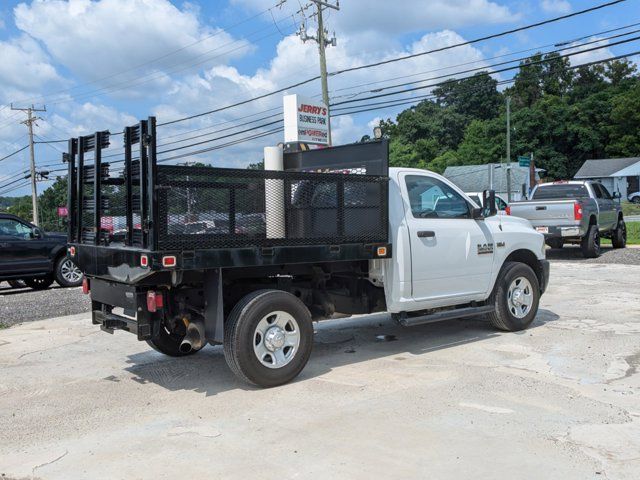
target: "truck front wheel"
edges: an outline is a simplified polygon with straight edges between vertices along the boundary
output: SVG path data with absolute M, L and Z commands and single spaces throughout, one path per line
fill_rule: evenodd
M 626 225 L 623 219 L 620 219 L 615 229 L 612 233 L 611 239 L 613 248 L 625 248 L 627 240 L 627 234 Z
M 313 344 L 313 326 L 310 312 L 300 299 L 287 292 L 275 290 L 260 290 L 247 295 L 234 307 L 225 325 L 224 354 L 229 367 L 239 378 L 251 384 L 263 387 L 273 387 L 287 383 L 298 375 L 306 364 L 310 356 Z
M 506 331 L 517 331 L 525 329 L 531 324 L 537 313 L 540 299 L 540 290 L 538 278 L 534 272 L 528 265 L 517 262 L 507 262 L 503 267 L 495 286 L 490 302 L 494 303 L 495 311 L 489 315 L 489 319 L 494 327 Z

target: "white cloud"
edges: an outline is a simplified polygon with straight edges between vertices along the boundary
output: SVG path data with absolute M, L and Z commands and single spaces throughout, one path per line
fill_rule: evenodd
M 542 9 L 546 12 L 550 13 L 554 13 L 565 14 L 571 12 L 572 8 L 570 3 L 566 0 L 542 0 L 541 5 Z
M 573 66 L 615 57 L 610 48 L 602 48 L 602 49 L 574 55 L 568 58 Z M 565 53 L 572 53 L 587 49 L 605 46 L 609 44 L 609 40 L 602 40 L 598 41 L 600 37 L 591 37 L 587 40 L 578 42 L 574 42 L 571 46 L 576 46 L 586 42 L 597 42 L 585 47 L 579 47 L 568 49 Z
M 97 2 L 86 0 L 69 1 L 53 0 L 48 2 L 34 2 L 30 5 L 20 3 L 14 10 L 16 26 L 44 44 L 54 58 L 82 79 L 93 80 L 131 69 L 186 46 L 178 55 L 169 55 L 161 60 L 136 71 L 112 78 L 105 83 L 110 84 L 137 82 L 142 72 L 156 74 L 161 82 L 163 71 L 182 71 L 194 64 L 223 64 L 246 53 L 250 48 L 250 44 L 243 40 L 238 41 L 222 30 L 203 26 L 197 16 L 197 10 L 189 7 L 181 10 L 167 0 L 104 0 Z
M 29 92 L 36 92 L 45 87 L 62 83 L 63 79 L 58 75 L 55 69 L 51 64 L 48 56 L 36 41 L 26 35 L 21 35 L 4 42 L 0 41 L 0 82 L 0 98 L 8 98 L 13 97 L 19 99 Z

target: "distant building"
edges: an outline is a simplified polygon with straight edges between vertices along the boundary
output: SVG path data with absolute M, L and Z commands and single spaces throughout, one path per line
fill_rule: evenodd
M 631 158 L 601 159 L 586 160 L 574 177 L 577 180 L 598 180 L 611 192 L 619 192 L 622 198 L 626 199 L 633 193 L 640 191 L 640 157 L 635 157 Z
M 507 164 L 494 163 L 494 164 L 477 165 L 453 166 L 447 167 L 443 175 L 455 184 L 465 192 L 480 192 L 491 189 L 489 171 L 489 165 L 493 168 L 493 189 L 506 200 L 508 196 L 507 181 Z M 529 171 L 529 167 L 520 167 L 517 162 L 512 162 L 510 171 L 511 179 L 511 201 L 518 201 L 524 199 L 528 193 L 530 185 Z M 536 169 L 536 183 L 540 181 L 540 173 L 543 169 Z

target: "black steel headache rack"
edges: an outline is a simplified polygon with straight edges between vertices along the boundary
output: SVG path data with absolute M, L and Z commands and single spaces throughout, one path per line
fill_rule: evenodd
M 156 124 L 154 116 L 124 130 L 122 152 L 111 154 L 113 135 L 106 131 L 69 140 L 69 153 L 65 155 L 69 169 L 69 243 L 86 252 L 79 259 L 87 261 L 87 248 L 99 249 L 101 258 L 109 258 L 104 249 L 120 250 L 119 261 L 127 261 L 121 251 L 175 252 L 179 259 L 177 267 L 190 268 L 260 264 L 284 262 L 293 260 L 303 261 L 313 247 L 319 247 L 316 252 L 331 252 L 336 259 L 354 260 L 375 257 L 374 248 L 388 243 L 388 147 L 385 140 L 325 149 L 285 153 L 285 171 L 219 168 L 198 164 L 194 166 L 158 164 L 156 156 Z

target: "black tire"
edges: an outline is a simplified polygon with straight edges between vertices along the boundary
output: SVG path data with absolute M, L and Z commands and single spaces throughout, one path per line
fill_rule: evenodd
M 637 196 L 635 197 L 630 201 L 635 204 L 640 204 L 640 196 Z
M 313 326 L 310 312 L 300 299 L 287 292 L 275 290 L 260 290 L 247 295 L 234 307 L 225 324 L 224 354 L 229 367 L 238 377 L 248 383 L 266 388 L 281 385 L 290 381 L 300 373 L 309 359 L 313 345 Z M 298 346 L 291 354 L 291 359 L 281 367 L 268 367 L 263 364 L 255 350 L 261 342 L 253 344 L 259 336 L 257 328 L 263 319 L 269 322 L 270 315 L 283 312 L 291 316 L 297 325 L 299 340 Z
M 62 256 L 57 260 L 54 272 L 55 279 L 58 284 L 63 287 L 76 287 L 81 285 L 83 280 L 83 276 L 81 271 L 71 259 L 65 256 Z
M 179 331 L 171 333 L 165 327 L 161 325 L 158 334 L 154 336 L 149 340 L 145 340 L 149 346 L 160 353 L 173 357 L 181 357 L 195 354 L 203 348 L 193 349 L 187 352 L 181 351 L 180 349 L 180 345 L 186 333 L 186 329 L 182 329 Z
M 546 242 L 549 247 L 553 249 L 562 249 L 564 245 L 563 240 L 560 238 L 551 238 Z
M 49 288 L 52 283 L 53 283 L 54 279 L 53 275 L 45 275 L 47 276 L 24 279 L 24 283 L 29 287 L 34 290 L 43 290 Z
M 10 286 L 10 287 L 15 289 L 22 288 L 26 288 L 26 285 L 23 280 L 9 280 L 8 283 Z
M 623 219 L 619 219 L 616 229 L 612 232 L 611 239 L 613 248 L 617 249 L 626 247 L 627 238 L 627 234 L 626 225 Z
M 600 235 L 599 230 L 597 225 L 592 224 L 584 237 L 581 242 L 581 248 L 584 258 L 595 258 L 599 257 L 601 253 L 600 244 Z
M 518 262 L 506 262 L 503 267 L 496 282 L 493 293 L 489 301 L 495 305 L 495 312 L 488 314 L 489 319 L 493 326 L 504 331 L 519 331 L 527 328 L 533 321 L 538 311 L 540 296 L 540 290 L 539 281 L 535 273 L 528 265 Z M 532 295 L 530 308 L 524 316 L 520 317 L 516 315 L 517 309 L 510 301 L 513 292 L 510 292 L 511 285 L 522 278 L 526 279 L 530 285 L 521 290 L 525 293 L 530 288 L 530 294 Z

